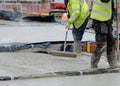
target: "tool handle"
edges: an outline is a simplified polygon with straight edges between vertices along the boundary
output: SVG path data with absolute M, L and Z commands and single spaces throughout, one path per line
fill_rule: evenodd
M 117 60 L 119 61 L 120 60 L 119 51 L 119 21 L 118 8 L 118 4 L 119 6 L 118 0 L 116 0 L 116 6 L 117 14 L 116 27 L 117 35 L 116 33 L 117 37 Z
M 64 50 L 63 50 L 65 53 L 66 45 L 67 38 L 68 32 L 68 31 L 67 29 L 65 36 L 64 46 Z

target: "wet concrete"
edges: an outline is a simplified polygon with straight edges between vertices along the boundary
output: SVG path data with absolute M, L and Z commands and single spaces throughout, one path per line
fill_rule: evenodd
M 47 72 L 50 71 L 48 72 L 61 71 L 68 71 L 66 70 L 72 71 L 73 69 L 76 70 L 85 69 L 89 68 L 89 61 L 83 61 L 87 59 L 85 58 L 88 58 L 88 60 L 90 59 L 87 57 L 81 58 L 71 58 L 59 57 L 48 55 L 43 54 L 31 53 L 0 53 L 0 62 L 1 66 L 2 64 L 1 69 L 3 69 L 3 74 L 1 70 L 0 74 L 1 73 L 0 75 L 3 75 L 4 72 L 6 76 L 6 74 L 9 75 L 28 74 L 35 73 L 43 72 Z M 87 65 L 82 65 L 82 64 L 86 64 Z M 8 71 L 5 71 L 6 70 Z
M 65 31 L 66 33 L 65 25 L 63 25 L 56 23 L 49 23 L 33 22 L 20 22 L 8 21 L 0 20 L 0 24 L 3 24 L 1 25 L 0 26 L 0 43 L 7 43 L 11 42 L 9 43 L 15 42 L 24 43 L 28 42 L 26 43 L 30 42 L 28 43 L 38 42 L 53 41 L 64 41 L 65 37 Z M 94 41 L 95 40 L 94 35 L 94 34 L 87 32 L 86 31 L 83 37 L 83 40 L 82 41 L 90 40 Z M 69 31 L 67 40 L 69 41 L 73 41 L 72 33 L 73 32 Z M 88 36 L 89 33 L 89 38 Z
M 91 54 L 81 55 L 76 58 L 62 57 L 53 56 L 44 54 L 24 53 L 0 53 L 0 76 L 15 76 L 22 75 L 35 74 L 52 72 L 59 71 L 77 71 L 85 69 L 90 69 L 90 58 Z M 30 79 L 20 80 L 4 81 L 0 81 L 0 86 L 76 86 L 80 85 L 85 86 L 107 86 L 119 86 L 120 84 L 119 80 L 120 78 L 120 74 L 118 73 L 113 73 L 111 74 L 104 74 L 90 75 L 72 76 L 53 77 L 43 78 Z M 109 67 L 105 57 L 102 57 L 99 64 L 99 67 L 103 68 L 104 67 Z
M 76 58 L 62 57 L 53 56 L 44 54 L 36 53 L 0 53 L 0 76 L 11 76 L 11 77 L 19 75 L 25 75 L 32 74 L 45 73 L 59 71 L 77 71 L 85 69 L 90 69 L 90 62 L 91 54 L 85 53 L 85 54 L 80 55 Z M 60 40 L 64 40 L 65 29 L 63 28 L 66 26 L 54 23 L 27 23 L 4 21 L 2 19 L 2 22 L 0 22 L 0 43 L 17 42 L 39 42 L 51 40 L 53 41 Z M 118 73 L 113 73 L 109 74 L 103 74 L 78 76 L 60 77 L 39 78 L 35 79 L 21 80 L 1 81 L 0 82 L 0 86 L 120 86 L 120 81 L 119 83 L 120 78 L 120 74 Z M 109 66 L 105 57 L 103 55 L 99 63 L 99 66 L 100 68 L 109 67 Z M 92 39 L 88 37 L 93 37 L 92 40 L 94 37 L 93 33 L 92 35 L 85 33 L 84 37 L 85 41 L 87 39 L 85 38 Z M 70 37 L 69 40 L 73 40 L 70 33 L 68 37 Z M 56 29 L 57 29 L 57 31 L 55 35 L 55 33 Z M 55 37 L 55 39 L 52 38 Z M 45 29 L 48 28 L 50 29 Z M 58 29 L 59 27 L 59 31 Z

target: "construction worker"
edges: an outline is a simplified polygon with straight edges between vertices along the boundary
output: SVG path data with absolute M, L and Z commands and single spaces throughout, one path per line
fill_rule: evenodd
M 74 40 L 74 50 L 73 51 L 79 54 L 81 51 L 81 42 L 85 29 L 88 22 L 89 15 L 89 11 L 88 6 L 85 0 L 64 0 L 65 4 L 67 8 L 66 8 L 68 15 L 68 21 L 66 27 L 69 31 L 71 28 L 70 26 L 72 25 L 73 27 L 72 32 Z
M 107 59 L 110 67 L 116 67 L 117 65 L 117 63 L 115 55 L 115 38 L 114 38 L 112 33 L 113 29 L 112 24 L 113 15 L 112 15 L 114 5 L 113 7 L 113 0 L 94 0 L 93 3 L 93 5 L 90 18 L 93 19 L 93 27 L 95 31 L 95 35 L 96 33 L 95 37 L 97 45 L 96 49 L 95 50 L 92 55 L 91 60 L 91 67 L 94 68 L 98 68 L 98 65 L 101 55 L 106 48 L 107 53 L 106 51 L 107 55 Z

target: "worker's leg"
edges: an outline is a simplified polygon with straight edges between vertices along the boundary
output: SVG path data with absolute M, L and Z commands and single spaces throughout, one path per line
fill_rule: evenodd
M 85 29 L 88 22 L 88 17 L 84 23 L 80 28 L 76 29 L 74 25 L 73 27 L 75 28 L 72 30 L 74 41 L 74 46 L 73 44 L 74 48 L 74 52 L 78 53 L 79 54 L 80 53 L 82 49 L 81 44 L 81 42 Z
M 95 50 L 92 55 L 91 60 L 91 68 L 97 68 L 98 66 L 98 65 L 101 55 L 105 49 L 106 48 L 106 44 L 105 39 L 106 39 L 106 35 L 102 36 L 104 35 L 96 35 L 96 40 L 97 46 Z
M 79 54 L 80 54 L 80 53 L 82 49 L 81 45 L 81 41 L 79 40 L 75 40 L 74 43 L 73 48 L 74 46 L 73 51 L 75 52 Z
M 93 21 L 93 23 L 96 35 L 95 35 L 97 47 L 96 48 L 92 55 L 91 60 L 91 67 L 93 68 L 97 68 L 98 67 L 98 63 L 100 59 L 101 55 L 105 49 L 106 47 L 106 42 L 107 34 L 106 36 L 107 30 L 108 29 L 105 29 L 104 25 L 100 24 L 102 23 L 98 21 Z M 102 27 L 101 28 L 101 26 L 102 26 Z
M 117 66 L 117 62 L 115 54 L 115 39 L 112 34 L 112 28 L 109 28 L 107 39 L 107 56 L 108 62 L 111 68 L 112 67 Z

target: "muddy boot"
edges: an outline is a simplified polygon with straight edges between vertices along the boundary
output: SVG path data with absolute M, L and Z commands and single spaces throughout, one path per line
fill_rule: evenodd
M 117 61 L 115 56 L 113 55 L 115 54 L 112 54 L 107 56 L 108 62 L 110 67 L 118 67 Z
M 113 68 L 119 67 L 118 66 L 118 64 L 116 63 L 108 65 Z
M 117 60 L 115 53 L 115 45 L 111 46 L 113 45 L 109 46 L 108 45 L 107 52 L 107 59 L 110 67 L 118 67 Z
M 74 50 L 72 50 L 78 54 L 82 53 L 81 52 L 81 41 L 74 41 L 73 47 L 74 45 Z
M 102 44 L 98 44 L 96 49 L 92 55 L 91 58 L 91 68 L 98 68 L 98 64 L 102 53 L 103 52 L 106 45 L 104 43 Z

